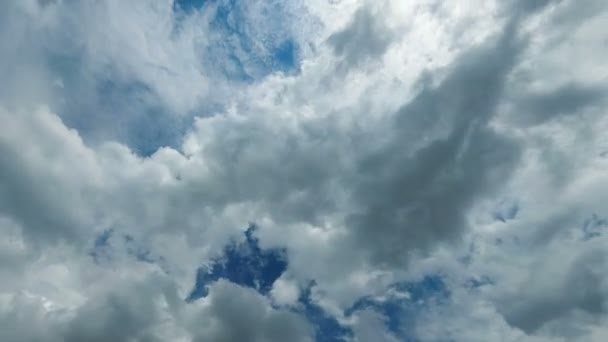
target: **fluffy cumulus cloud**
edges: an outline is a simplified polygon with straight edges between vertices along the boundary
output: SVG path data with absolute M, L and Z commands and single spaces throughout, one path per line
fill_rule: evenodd
M 263 342 L 286 341 L 606 341 L 608 337 L 608 76 L 607 2 L 599 0 L 417 1 L 317 0 L 166 0 L 117 1 L 25 0 L 2 2 L 0 10 L 0 340 L 22 342 L 47 341 L 188 341 Z

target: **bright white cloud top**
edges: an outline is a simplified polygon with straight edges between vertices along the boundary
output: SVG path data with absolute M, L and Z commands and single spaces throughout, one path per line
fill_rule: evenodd
M 608 94 L 608 2 L 600 0 L 416 1 L 384 0 L 195 0 L 82 1 L 60 0 L 14 0 L 0 5 L 0 340 L 20 342 L 49 341 L 224 341 L 231 342 L 318 341 L 608 341 Z

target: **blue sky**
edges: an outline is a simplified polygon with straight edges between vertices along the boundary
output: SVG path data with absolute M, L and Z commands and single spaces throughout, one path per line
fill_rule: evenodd
M 608 84 L 606 74 L 608 4 L 601 0 L 486 1 L 370 0 L 111 0 L 95 1 L 25 0 L 0 3 L 0 200 L 0 340 L 19 342 L 155 341 L 298 342 L 505 341 L 521 342 L 608 341 L 608 178 L 607 174 Z

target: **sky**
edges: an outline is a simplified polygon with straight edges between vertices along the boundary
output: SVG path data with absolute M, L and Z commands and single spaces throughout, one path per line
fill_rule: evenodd
M 522 341 L 520 342 L 608 341 L 608 83 L 608 2 L 601 0 L 165 0 L 16 0 L 0 4 L 0 340 L 15 342 L 277 342 Z

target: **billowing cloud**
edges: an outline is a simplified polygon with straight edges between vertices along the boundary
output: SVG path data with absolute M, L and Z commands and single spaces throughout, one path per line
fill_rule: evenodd
M 27 0 L 0 5 L 0 224 L 0 335 L 8 341 L 437 341 L 605 341 L 608 289 L 606 246 L 608 214 L 606 115 L 608 37 L 602 28 L 608 16 L 608 6 L 601 1 L 387 1 L 106 1 L 88 2 Z

